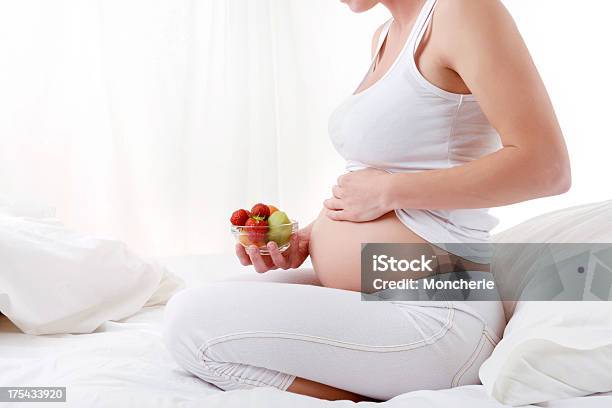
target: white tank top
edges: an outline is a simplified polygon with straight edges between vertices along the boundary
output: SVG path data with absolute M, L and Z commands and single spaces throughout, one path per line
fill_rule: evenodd
M 415 54 L 433 14 L 437 0 L 427 0 L 421 11 L 403 48 L 395 61 L 382 78 L 368 88 L 351 96 L 334 111 L 329 122 L 329 132 L 334 146 L 347 162 L 347 171 L 354 171 L 370 167 L 392 172 L 415 172 L 449 168 L 469 162 L 498 150 L 501 146 L 500 138 L 483 113 L 474 96 L 451 93 L 435 86 L 422 76 L 416 65 Z M 420 210 L 406 208 L 396 210 L 397 217 L 410 229 L 430 243 L 488 243 L 490 230 L 499 222 L 486 209 Z M 391 20 L 383 26 L 378 44 L 378 48 L 369 72 L 373 71 L 382 45 L 388 33 Z

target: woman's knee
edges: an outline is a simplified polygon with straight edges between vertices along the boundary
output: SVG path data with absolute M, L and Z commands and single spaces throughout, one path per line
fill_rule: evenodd
M 231 342 L 221 340 L 231 336 L 241 325 L 241 321 L 229 321 L 223 312 L 227 307 L 235 306 L 236 300 L 231 296 L 236 288 L 233 284 L 210 284 L 205 287 L 186 290 L 174 296 L 167 305 L 165 316 L 164 339 L 167 348 L 179 365 L 187 371 L 203 380 L 226 390 L 242 389 L 260 386 L 270 386 L 286 390 L 294 377 L 271 370 L 249 365 L 247 361 L 237 361 Z
M 166 306 L 164 320 L 163 339 L 168 350 L 179 364 L 192 373 L 198 366 L 199 350 L 207 340 L 209 331 L 204 323 L 208 322 L 212 323 L 214 313 L 219 311 L 214 308 L 216 292 L 207 287 L 183 290 L 172 297 Z
M 216 285 L 208 285 L 203 287 L 184 290 L 171 298 L 166 307 L 165 314 L 163 336 L 166 347 L 175 360 L 182 368 L 205 381 L 216 385 L 224 389 L 230 389 L 231 383 L 228 383 L 222 374 L 232 370 L 231 364 L 220 361 L 213 361 L 204 354 L 205 347 L 214 335 L 211 330 L 212 326 L 216 324 L 215 320 L 222 311 L 218 306 L 222 290 Z
M 185 290 L 172 297 L 165 308 L 164 339 L 169 349 L 174 353 L 189 353 L 190 358 L 211 339 L 229 334 L 244 327 L 245 322 L 239 320 L 244 313 L 235 310 L 248 310 L 250 300 L 253 295 L 253 285 L 260 284 L 249 282 L 216 282 L 203 286 Z

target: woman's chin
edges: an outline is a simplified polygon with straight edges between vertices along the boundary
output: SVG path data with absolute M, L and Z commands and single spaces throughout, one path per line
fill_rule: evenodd
M 357 13 L 362 13 L 371 9 L 378 3 L 378 1 L 366 0 L 341 0 L 341 2 L 346 4 L 352 12 Z

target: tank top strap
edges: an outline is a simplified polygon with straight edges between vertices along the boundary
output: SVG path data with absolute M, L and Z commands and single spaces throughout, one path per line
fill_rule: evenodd
M 374 71 L 378 63 L 378 60 L 380 56 L 380 52 L 383 45 L 388 35 L 393 20 L 392 18 L 385 22 L 379 35 L 376 50 L 372 59 L 370 70 L 372 72 Z
M 410 49 L 413 55 L 415 54 L 423 38 L 432 19 L 437 1 L 438 0 L 427 0 L 415 24 L 414 31 L 413 31 L 415 35 L 411 39 Z

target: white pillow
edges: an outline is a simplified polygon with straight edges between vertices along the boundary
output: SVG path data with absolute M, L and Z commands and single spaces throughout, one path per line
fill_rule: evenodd
M 145 261 L 132 254 L 122 242 L 75 233 L 65 228 L 56 220 L 26 218 L 9 215 L 7 211 L 0 211 L 0 311 L 24 332 L 30 334 L 87 333 L 92 332 L 105 321 L 123 319 L 135 313 L 146 304 L 164 303 L 180 285 L 163 267 Z
M 558 399 L 583 396 L 599 392 L 612 391 L 612 302 L 588 302 L 518 301 L 513 309 L 506 309 L 511 318 L 505 330 L 503 338 L 479 370 L 480 378 L 488 393 L 502 403 L 517 406 L 539 403 Z M 498 243 L 612 243 L 612 201 L 561 210 L 535 218 L 497 235 L 494 240 Z M 525 261 L 519 257 L 506 256 L 493 259 L 492 269 L 502 292 L 504 283 L 523 281 Z
M 583 244 L 574 248 L 577 252 L 589 246 L 584 244 L 612 244 L 612 200 L 599 203 L 584 205 L 565 209 L 541 215 L 495 235 L 493 239 L 497 249 L 493 258 L 492 267 L 496 283 L 504 299 L 518 299 L 518 288 L 532 277 L 529 273 L 534 272 L 528 268 L 533 265 L 534 257 L 539 257 L 543 245 L 502 245 L 506 243 L 531 243 L 538 244 L 542 243 Z M 570 245 L 554 247 L 555 253 L 565 259 L 570 258 L 572 249 Z M 504 306 L 507 320 L 512 316 L 514 302 L 506 302 Z

